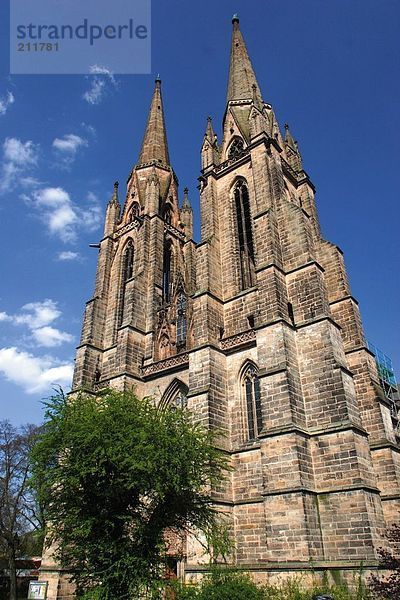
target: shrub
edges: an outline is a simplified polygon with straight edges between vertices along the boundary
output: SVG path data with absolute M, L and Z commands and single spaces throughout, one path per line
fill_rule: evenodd
M 215 570 L 198 585 L 191 585 L 175 584 L 174 593 L 171 597 L 175 600 L 313 600 L 319 595 L 330 595 L 336 600 L 372 600 L 371 596 L 360 580 L 355 582 L 354 589 L 350 590 L 346 584 L 342 584 L 331 586 L 327 584 L 323 585 L 315 585 L 308 589 L 301 583 L 301 578 L 289 580 L 279 585 L 272 585 L 258 586 L 251 580 L 249 576 L 230 569 Z

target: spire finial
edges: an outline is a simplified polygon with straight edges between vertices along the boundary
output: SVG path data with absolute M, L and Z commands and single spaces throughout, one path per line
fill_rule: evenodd
M 235 24 L 235 23 L 239 24 L 239 17 L 237 13 L 235 13 L 232 18 L 232 23 Z

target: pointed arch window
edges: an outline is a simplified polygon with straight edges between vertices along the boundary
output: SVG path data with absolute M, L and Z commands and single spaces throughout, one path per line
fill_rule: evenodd
M 236 185 L 234 191 L 234 197 L 236 217 L 236 222 L 238 238 L 240 263 L 240 267 L 241 289 L 244 290 L 254 285 L 255 279 L 255 267 L 254 246 L 252 229 L 249 197 L 248 188 L 244 180 L 240 180 Z
M 247 368 L 243 376 L 243 384 L 247 417 L 247 422 L 248 440 L 254 440 L 259 436 L 263 427 L 261 399 L 260 382 L 257 371 L 254 365 Z
M 126 291 L 126 285 L 129 280 L 133 277 L 134 267 L 134 246 L 131 238 L 127 243 L 124 251 L 122 261 L 121 284 L 120 298 L 118 316 L 118 327 L 122 324 L 124 316 L 124 310 Z
M 171 288 L 171 273 L 172 251 L 172 243 L 167 240 L 164 244 L 163 269 L 163 275 L 162 290 L 163 302 L 166 303 L 170 302 Z
M 177 346 L 180 347 L 184 346 L 186 342 L 187 330 L 187 315 L 186 317 L 187 309 L 187 300 L 185 295 L 183 291 L 181 290 L 178 295 L 176 309 L 176 326 Z
M 133 277 L 134 257 L 134 248 L 132 240 L 128 240 L 124 254 L 123 265 L 123 275 L 122 279 L 124 284 Z
M 175 379 L 169 386 L 164 393 L 159 405 L 159 409 L 163 410 L 168 407 L 172 409 L 183 409 L 187 407 L 189 389 L 182 381 Z

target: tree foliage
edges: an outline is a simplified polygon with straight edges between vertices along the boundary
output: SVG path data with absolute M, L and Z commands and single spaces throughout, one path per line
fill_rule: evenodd
M 372 575 L 370 579 L 370 587 L 376 597 L 386 600 L 400 600 L 400 525 L 394 524 L 387 531 L 387 538 L 392 545 L 393 551 L 387 550 L 382 548 L 378 551 L 380 558 L 380 566 L 385 569 L 391 572 L 387 577 L 379 577 Z
M 226 465 L 224 455 L 216 449 L 212 435 L 193 422 L 185 410 L 159 410 L 150 399 L 141 400 L 133 393 L 107 390 L 99 396 L 80 394 L 68 401 L 61 394 L 48 401 L 44 427 L 33 452 L 34 477 L 49 525 L 48 543 L 56 542 L 56 557 L 71 570 L 79 594 L 85 593 L 102 600 L 129 599 L 140 596 L 144 589 L 161 578 L 163 557 L 166 551 L 166 531 L 181 533 L 196 529 L 207 531 L 213 530 L 218 520 L 209 495 L 209 484 L 219 483 Z
M 16 583 L 16 560 L 19 553 L 24 553 L 34 548 L 27 542 L 40 535 L 42 528 L 41 513 L 36 496 L 29 484 L 30 464 L 29 454 L 38 431 L 37 427 L 29 425 L 18 428 L 14 427 L 10 421 L 0 421 L 0 551 L 7 558 L 10 576 L 10 600 L 15 600 L 17 596 Z

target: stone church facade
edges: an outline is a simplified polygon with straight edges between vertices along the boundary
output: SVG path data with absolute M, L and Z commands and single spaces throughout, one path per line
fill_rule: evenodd
M 341 250 L 322 236 L 314 198 L 315 189 L 288 126 L 282 134 L 272 106 L 263 99 L 236 17 L 234 17 L 227 104 L 223 122 L 223 137 L 219 142 L 209 118 L 201 149 L 200 201 L 201 209 L 201 242 L 193 241 L 193 216 L 187 189 L 179 201 L 178 184 L 169 156 L 160 81 L 156 81 L 140 156 L 130 174 L 123 203 L 119 200 L 117 183 L 106 211 L 104 235 L 100 245 L 94 296 L 86 305 L 81 341 L 77 351 L 73 389 L 135 388 L 139 396 L 154 396 L 159 403 L 185 404 L 206 427 L 222 430 L 221 445 L 230 456 L 234 469 L 226 481 L 212 492 L 217 506 L 226 514 L 235 542 L 235 563 L 261 575 L 307 569 L 356 569 L 361 565 L 373 567 L 385 526 L 398 520 L 400 509 L 400 471 L 399 450 L 388 403 L 380 386 L 374 358 L 366 346 L 357 302 L 351 293 Z M 194 578 L 205 568 L 195 543 L 189 543 L 181 573 Z M 55 580 L 44 563 L 42 575 L 54 586 Z M 48 591 L 50 600 L 69 597 L 66 593 Z

